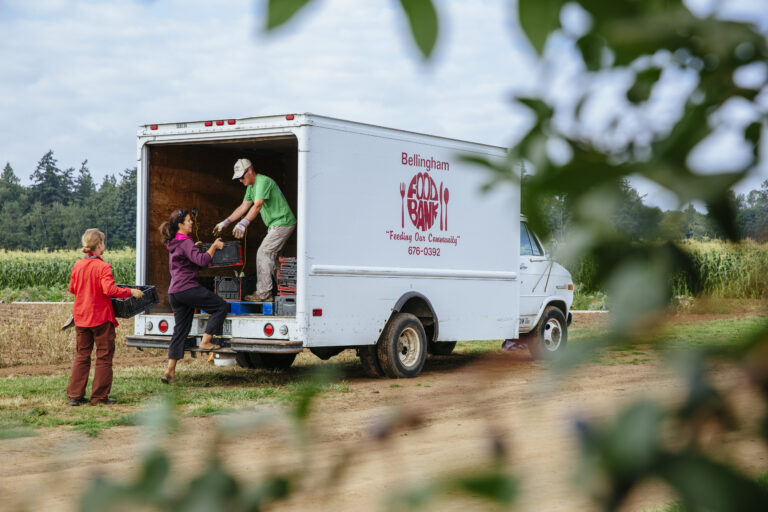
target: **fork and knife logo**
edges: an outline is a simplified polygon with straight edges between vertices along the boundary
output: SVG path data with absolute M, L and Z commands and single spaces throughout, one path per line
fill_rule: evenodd
M 435 222 L 437 215 L 440 214 L 440 231 L 448 230 L 448 221 L 447 208 L 450 197 L 449 189 L 441 182 L 439 188 L 428 173 L 417 173 L 407 186 L 405 182 L 398 184 L 401 198 L 401 227 L 405 228 L 405 221 L 406 199 L 410 219 L 414 226 L 423 231 L 431 229 Z

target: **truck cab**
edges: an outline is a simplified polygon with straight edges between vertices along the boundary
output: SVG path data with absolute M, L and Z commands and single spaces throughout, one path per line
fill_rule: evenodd
M 549 357 L 565 349 L 567 341 L 567 329 L 572 320 L 571 306 L 573 302 L 573 281 L 569 272 L 554 260 L 546 250 L 538 237 L 529 227 L 525 217 L 521 215 L 520 228 L 520 339 L 527 343 L 532 355 L 537 358 Z

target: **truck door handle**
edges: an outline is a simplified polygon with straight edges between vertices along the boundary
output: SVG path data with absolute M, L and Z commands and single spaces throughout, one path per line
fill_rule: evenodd
M 522 270 L 526 270 L 528 267 L 526 265 L 522 264 L 520 266 L 521 271 Z

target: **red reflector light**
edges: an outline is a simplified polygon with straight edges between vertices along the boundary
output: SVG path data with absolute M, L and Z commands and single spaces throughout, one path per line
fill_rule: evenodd
M 268 323 L 264 326 L 264 331 L 265 335 L 269 336 L 273 335 L 274 331 L 274 328 L 272 324 Z
M 205 125 L 206 127 L 210 127 L 213 126 L 213 121 L 205 121 Z
M 159 330 L 162 332 L 166 332 L 168 329 L 168 322 L 165 320 L 161 320 L 158 325 Z
M 223 126 L 224 122 L 223 120 L 217 120 L 216 123 L 217 126 Z
M 229 119 L 227 122 L 228 125 L 232 125 L 236 124 L 236 120 L 234 119 Z
M 312 312 L 312 316 L 319 317 L 320 315 L 321 317 L 323 312 L 322 309 L 313 309 Z
M 568 289 L 569 291 L 573 291 L 574 289 L 574 285 L 571 283 L 568 284 Z
M 290 114 L 285 116 L 286 120 L 290 120 L 288 121 L 294 120 L 294 115 L 292 114 Z
M 158 129 L 158 125 L 154 124 L 156 125 L 150 125 L 150 129 L 152 130 L 156 130 Z

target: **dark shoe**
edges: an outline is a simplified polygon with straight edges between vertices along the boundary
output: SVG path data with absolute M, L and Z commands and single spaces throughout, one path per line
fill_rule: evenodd
M 73 315 L 70 315 L 68 319 L 62 326 L 60 329 L 62 331 L 66 330 L 74 326 L 75 325 Z
M 85 397 L 81 397 L 76 399 L 74 398 L 68 398 L 68 402 L 70 406 L 79 406 L 83 404 L 88 402 L 89 401 Z
M 200 351 L 209 352 L 215 351 L 220 349 L 222 347 L 219 345 L 213 344 L 209 345 L 211 346 L 205 347 L 201 345 L 198 345 L 198 348 Z
M 166 384 L 167 385 L 175 385 L 176 383 L 176 378 L 171 378 L 165 375 L 163 375 L 160 379 L 162 383 Z
M 523 349 L 527 347 L 527 343 L 523 342 L 519 340 L 507 339 L 502 344 L 501 348 L 505 351 L 512 351 L 520 349 Z
M 100 405 L 98 404 L 111 405 L 117 403 L 117 400 L 112 398 L 106 398 L 95 402 L 91 401 L 91 405 Z

